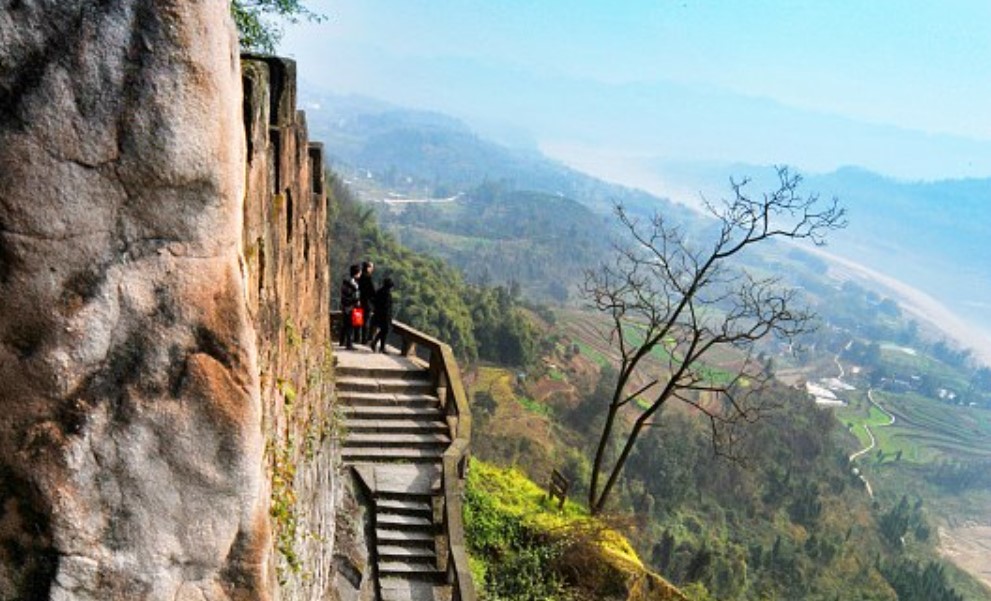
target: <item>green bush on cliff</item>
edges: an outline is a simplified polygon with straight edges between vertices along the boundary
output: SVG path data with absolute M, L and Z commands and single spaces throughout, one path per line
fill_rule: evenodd
M 602 599 L 611 598 L 645 600 L 684 599 L 675 589 L 656 576 L 645 571 L 640 560 L 624 536 L 570 501 L 561 509 L 547 497 L 547 493 L 516 469 L 504 469 L 475 459 L 471 465 L 465 497 L 464 513 L 466 533 L 475 583 L 483 599 L 505 601 L 536 601 Z

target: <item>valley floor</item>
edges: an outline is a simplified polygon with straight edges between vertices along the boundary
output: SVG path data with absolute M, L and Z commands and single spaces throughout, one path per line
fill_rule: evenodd
M 939 550 L 943 556 L 978 579 L 987 586 L 991 588 L 991 525 L 966 524 L 951 528 L 939 528 L 940 541 Z

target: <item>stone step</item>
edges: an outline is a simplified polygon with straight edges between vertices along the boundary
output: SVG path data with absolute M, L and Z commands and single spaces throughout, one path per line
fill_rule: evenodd
M 345 450 L 360 447 L 390 448 L 403 447 L 414 449 L 428 447 L 446 447 L 450 442 L 450 436 L 446 434 L 418 433 L 354 433 L 349 431 L 345 440 Z
M 412 579 L 423 581 L 436 582 L 440 583 L 446 580 L 446 573 L 439 571 L 433 562 L 417 561 L 378 561 L 378 573 L 380 580 L 382 580 L 392 577 Z
M 431 393 L 420 393 L 396 392 L 386 393 L 370 391 L 350 391 L 346 392 L 338 392 L 337 396 L 340 403 L 346 406 L 402 406 L 416 408 L 429 408 L 440 411 L 440 405 L 438 397 Z
M 450 585 L 437 585 L 432 583 L 412 581 L 402 578 L 390 578 L 380 581 L 381 601 L 452 601 L 452 591 Z
M 401 404 L 397 401 L 395 404 L 381 405 L 352 405 L 342 407 L 341 412 L 346 419 L 353 419 L 360 420 L 364 419 L 385 420 L 426 419 L 443 419 L 443 413 L 439 406 L 435 407 L 420 407 Z M 436 398 L 432 399 L 436 402 Z
M 445 449 L 441 447 L 429 448 L 408 448 L 404 447 L 392 448 L 360 447 L 346 448 L 342 449 L 342 458 L 345 462 L 354 463 L 398 462 L 419 463 L 433 463 L 441 460 Z
M 375 504 L 376 511 L 385 513 L 420 516 L 432 518 L 433 514 L 433 506 L 428 497 L 427 500 L 404 498 L 393 499 L 387 498 L 375 498 Z
M 381 513 L 376 515 L 376 521 L 377 525 L 385 529 L 396 530 L 408 530 L 412 529 L 421 530 L 435 530 L 436 526 L 433 522 L 431 518 L 423 516 Z
M 433 497 L 443 494 L 439 486 L 439 481 L 430 491 L 421 491 L 413 493 L 405 492 L 393 492 L 375 491 L 376 502 L 387 501 L 399 501 L 431 506 Z
M 345 421 L 346 431 L 350 434 L 368 433 L 391 434 L 407 433 L 412 434 L 448 434 L 449 430 L 447 422 L 436 420 L 436 414 L 433 419 L 421 419 L 417 420 L 407 419 L 379 419 L 371 420 L 349 419 Z
M 339 376 L 336 380 L 336 387 L 339 393 L 348 392 L 424 392 L 428 393 L 435 392 L 435 388 L 429 380 L 393 378 L 371 378 L 361 377 Z
M 427 562 L 436 565 L 436 555 L 435 551 L 432 547 L 422 546 L 390 545 L 385 545 L 379 544 L 376 549 L 379 561 L 400 561 L 409 560 Z
M 379 545 L 416 546 L 434 548 L 435 542 L 435 537 L 433 533 L 421 530 L 406 530 L 386 528 L 380 527 L 376 529 L 376 540 Z
M 430 381 L 430 375 L 428 371 L 417 369 L 410 369 L 402 367 L 378 367 L 356 366 L 338 366 L 336 372 L 339 381 L 340 377 L 355 378 L 378 379 L 398 379 L 412 381 Z

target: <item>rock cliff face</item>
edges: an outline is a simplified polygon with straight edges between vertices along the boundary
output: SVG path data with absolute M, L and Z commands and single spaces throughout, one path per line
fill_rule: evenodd
M 195 600 L 275 598 L 280 576 L 291 598 L 318 598 L 329 562 L 324 556 L 333 535 L 330 418 L 327 399 L 325 219 L 318 148 L 310 148 L 291 100 L 290 63 L 252 63 L 244 69 L 250 93 L 244 98 L 237 45 L 226 2 L 17 0 L 0 9 L 0 583 L 0 600 L 71 599 L 132 599 Z M 276 92 L 265 107 L 252 73 L 266 71 Z

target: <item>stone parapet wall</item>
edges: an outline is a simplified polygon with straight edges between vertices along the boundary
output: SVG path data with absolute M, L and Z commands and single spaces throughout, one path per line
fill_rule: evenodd
M 242 59 L 243 108 L 247 147 L 247 189 L 245 194 L 243 235 L 248 306 L 258 339 L 260 380 L 267 464 L 272 484 L 272 507 L 276 570 L 284 599 L 322 599 L 331 587 L 336 488 L 334 436 L 337 425 L 331 402 L 333 391 L 329 318 L 329 279 L 327 224 L 327 208 L 321 145 L 308 142 L 305 114 L 296 110 L 296 63 L 286 59 L 245 55 Z

